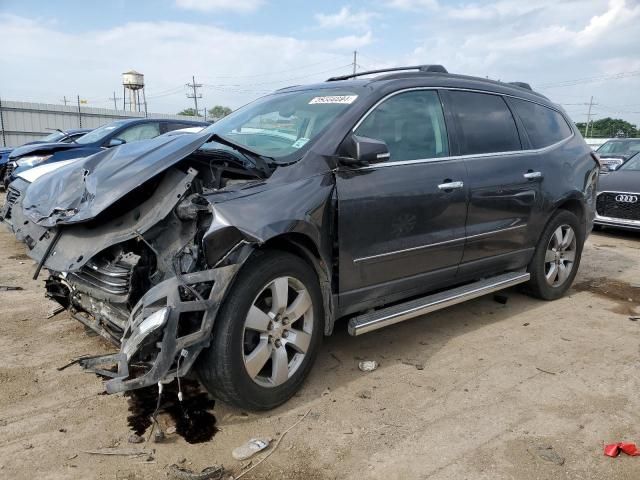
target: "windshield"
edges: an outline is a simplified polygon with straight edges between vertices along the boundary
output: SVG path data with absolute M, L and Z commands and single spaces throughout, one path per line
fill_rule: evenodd
M 635 154 L 634 156 L 629 159 L 626 163 L 619 168 L 619 170 L 638 171 L 640 171 L 640 154 Z
M 274 94 L 259 99 L 238 110 L 207 128 L 206 133 L 215 133 L 233 143 L 241 145 L 258 154 L 276 159 L 286 157 L 293 154 L 315 139 L 326 126 L 357 101 L 358 95 L 352 91 L 335 88 L 316 89 Z M 206 150 L 216 147 L 205 144 L 201 149 Z
M 76 140 L 76 143 L 81 144 L 88 144 L 100 141 L 107 137 L 109 135 L 115 130 L 119 128 L 129 122 L 126 120 L 118 120 L 102 126 L 84 135 Z
M 41 139 L 41 141 L 48 143 L 58 142 L 59 141 L 67 135 L 64 133 L 59 132 L 55 131 L 57 132 L 52 133 Z
M 636 141 L 610 141 L 603 144 L 597 151 L 600 154 L 615 154 L 624 155 L 626 154 L 640 151 L 640 140 Z

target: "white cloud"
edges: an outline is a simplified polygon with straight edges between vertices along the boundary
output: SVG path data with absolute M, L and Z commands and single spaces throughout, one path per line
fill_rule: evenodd
M 439 9 L 439 4 L 438 0 L 387 0 L 386 4 L 390 7 L 399 9 L 404 10 L 413 10 L 434 9 Z
M 228 105 L 234 108 L 275 89 L 294 83 L 307 83 L 324 80 L 329 76 L 349 73 L 347 52 L 328 50 L 326 41 L 307 41 L 288 36 L 236 32 L 218 27 L 177 22 L 133 22 L 114 28 L 80 32 L 62 32 L 34 20 L 0 14 L 0 45 L 12 45 L 12 55 L 0 55 L 0 72 L 20 72 L 20 81 L 2 82 L 2 97 L 8 99 L 57 103 L 62 96 L 88 98 L 90 106 L 112 107 L 108 99 L 114 90 L 121 96 L 121 73 L 131 68 L 144 73 L 150 112 L 176 112 L 193 104 L 186 98 L 184 85 L 195 75 L 197 81 L 204 84 L 202 105 L 209 107 L 218 104 Z M 370 34 L 359 37 L 336 39 L 333 46 L 349 48 L 370 41 Z M 132 48 L 132 39 L 139 48 Z
M 372 31 L 368 31 L 364 34 L 359 36 L 357 35 L 353 35 L 345 36 L 337 38 L 329 43 L 328 47 L 335 50 L 351 50 L 364 47 L 372 43 L 373 39 Z
M 369 29 L 370 21 L 374 18 L 380 16 L 376 12 L 368 11 L 364 11 L 352 12 L 349 6 L 344 6 L 336 14 L 316 14 L 315 18 L 321 28 L 343 28 L 361 30 L 365 30 Z
M 175 0 L 177 6 L 183 9 L 207 12 L 220 10 L 242 12 L 251 12 L 255 11 L 264 4 L 264 0 Z

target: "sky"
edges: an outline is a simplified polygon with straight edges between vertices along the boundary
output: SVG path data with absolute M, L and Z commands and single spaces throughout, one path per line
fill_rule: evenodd
M 185 86 L 193 77 L 202 84 L 200 106 L 226 105 L 234 109 L 277 88 L 319 81 L 352 71 L 353 53 L 356 49 L 358 71 L 402 65 L 442 64 L 451 72 L 506 81 L 524 81 L 565 108 L 576 123 L 584 121 L 593 95 L 592 116 L 621 118 L 640 125 L 640 0 L 418 0 L 323 1 L 267 0 L 162 0 L 60 1 L 0 0 L 0 99 L 60 103 L 64 97 L 86 99 L 89 106 L 113 108 L 112 94 L 122 98 L 121 73 L 133 69 L 144 73 L 149 112 L 174 113 L 194 105 Z

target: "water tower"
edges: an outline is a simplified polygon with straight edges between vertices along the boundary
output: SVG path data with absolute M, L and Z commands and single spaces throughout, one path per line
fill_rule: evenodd
M 146 97 L 144 89 L 144 75 L 134 70 L 132 70 L 122 74 L 124 92 L 123 97 L 123 106 L 126 112 L 128 104 L 129 110 L 137 112 L 144 111 L 146 115 Z M 141 102 L 140 93 L 142 93 L 142 100 Z

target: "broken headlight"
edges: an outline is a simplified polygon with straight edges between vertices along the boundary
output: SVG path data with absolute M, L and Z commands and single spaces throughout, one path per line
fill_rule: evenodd
M 16 161 L 17 167 L 33 167 L 42 163 L 52 157 L 52 153 L 48 155 L 38 155 L 26 156 Z

